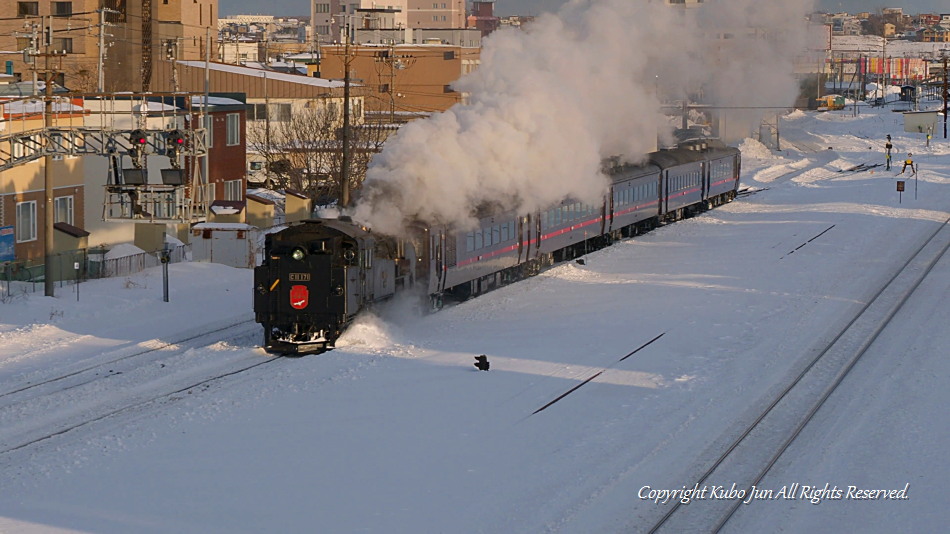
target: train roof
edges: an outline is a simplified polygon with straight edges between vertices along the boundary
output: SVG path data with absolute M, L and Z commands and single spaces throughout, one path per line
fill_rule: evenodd
M 738 150 L 725 144 L 719 139 L 706 138 L 692 140 L 682 143 L 675 148 L 659 150 L 648 155 L 650 162 L 664 168 L 708 159 L 712 155 L 725 155 L 738 152 Z
M 605 173 L 609 176 L 613 183 L 632 179 L 653 174 L 657 174 L 662 170 L 658 166 L 651 163 L 629 164 L 624 163 L 615 165 L 605 168 Z
M 282 233 L 294 234 L 321 231 L 327 229 L 337 233 L 355 238 L 369 237 L 371 234 L 366 228 L 355 223 L 347 217 L 342 219 L 336 219 L 316 218 L 303 220 L 295 223 L 291 223 Z

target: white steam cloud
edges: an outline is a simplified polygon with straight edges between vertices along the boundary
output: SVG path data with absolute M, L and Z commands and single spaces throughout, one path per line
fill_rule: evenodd
M 798 91 L 792 72 L 792 60 L 804 46 L 804 18 L 814 1 L 707 0 L 703 8 L 680 10 L 658 0 L 573 0 L 556 15 L 539 16 L 526 30 L 500 30 L 485 40 L 479 69 L 458 81 L 455 88 L 470 94 L 469 103 L 403 127 L 374 160 L 352 216 L 380 232 L 399 235 L 406 223 L 415 220 L 473 228 L 475 208 L 486 205 L 525 212 L 549 206 L 568 197 L 592 202 L 606 190 L 607 180 L 600 172 L 602 158 L 615 155 L 634 163 L 656 147 L 657 138 L 669 139 L 670 123 L 661 104 L 702 88 L 704 103 L 728 107 L 791 106 Z

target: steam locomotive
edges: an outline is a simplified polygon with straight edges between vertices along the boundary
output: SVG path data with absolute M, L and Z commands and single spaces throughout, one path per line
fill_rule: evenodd
M 612 182 L 602 201 L 595 205 L 567 200 L 546 210 L 529 213 L 481 213 L 479 229 L 463 232 L 446 227 L 421 224 L 411 229 L 410 238 L 398 239 L 370 231 L 346 218 L 305 220 L 266 237 L 264 260 L 254 273 L 254 308 L 256 321 L 264 327 L 264 348 L 270 352 L 291 353 L 318 352 L 329 349 L 358 312 L 410 289 L 428 298 L 432 308 L 439 309 L 446 298 L 465 299 L 534 274 L 556 262 L 569 260 L 667 222 L 675 221 L 733 200 L 738 190 L 741 159 L 739 150 L 712 139 L 695 139 L 649 154 L 645 163 L 636 165 L 608 162 L 604 169 Z

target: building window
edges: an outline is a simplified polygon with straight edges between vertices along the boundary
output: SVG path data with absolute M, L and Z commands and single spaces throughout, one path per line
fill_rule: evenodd
M 330 4 L 323 4 L 317 3 L 319 4 L 315 4 L 315 12 L 318 13 L 329 13 L 330 11 Z
M 52 44 L 52 50 L 58 52 L 73 53 L 73 38 L 54 38 Z
M 17 2 L 17 15 L 21 18 L 29 16 L 39 16 L 38 9 L 38 2 Z
M 291 121 L 292 117 L 292 105 L 288 103 L 277 104 L 277 112 L 276 121 L 281 122 L 287 122 Z
M 213 145 L 213 133 L 214 129 L 213 124 L 213 116 L 208 113 L 206 120 L 206 148 L 210 149 Z
M 73 12 L 72 5 L 72 1 L 53 1 L 51 7 L 51 12 L 52 16 L 57 17 L 67 17 L 72 16 Z
M 16 203 L 16 242 L 22 242 L 33 241 L 37 239 L 37 210 L 36 201 Z
M 227 125 L 227 131 L 226 146 L 234 146 L 239 145 L 241 141 L 240 128 L 240 114 L 236 113 L 230 113 L 226 115 Z
M 73 214 L 74 210 L 74 196 L 65 196 L 63 197 L 58 197 L 54 199 L 54 222 L 63 222 L 73 226 L 74 223 L 74 218 Z
M 248 120 L 267 120 L 267 108 L 266 104 L 249 104 L 246 106 L 247 112 Z
M 243 200 L 243 180 L 239 179 L 235 180 L 225 181 L 224 185 L 225 193 L 225 200 L 234 201 L 239 201 Z
M 102 0 L 100 5 L 105 8 L 108 8 L 115 11 L 115 13 L 111 12 L 112 11 L 106 13 L 106 22 L 113 23 L 126 22 L 127 17 L 126 16 L 127 9 L 126 8 L 126 0 Z

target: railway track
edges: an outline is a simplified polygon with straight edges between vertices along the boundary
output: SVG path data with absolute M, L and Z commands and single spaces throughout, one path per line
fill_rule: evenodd
M 259 337 L 258 326 L 251 321 L 244 321 L 170 343 L 163 343 L 147 349 L 104 357 L 81 368 L 9 389 L 0 395 L 0 462 L 13 460 L 20 453 L 30 453 L 35 447 L 55 441 L 59 437 L 83 428 L 90 427 L 122 415 L 134 413 L 156 403 L 177 400 L 194 391 L 206 389 L 216 382 L 277 361 L 280 357 L 263 357 L 255 351 L 241 350 L 256 348 Z M 219 350 L 209 349 L 217 344 Z
M 133 345 L 120 348 L 101 354 L 92 360 L 84 360 L 75 368 L 65 371 L 56 369 L 52 376 L 39 376 L 10 387 L 4 391 L 0 391 L 0 408 L 7 404 L 7 399 L 27 391 L 44 387 L 53 384 L 62 383 L 69 384 L 65 387 L 76 387 L 111 374 L 120 373 L 130 365 L 137 366 L 150 359 L 160 359 L 166 356 L 165 352 L 175 350 L 180 344 L 198 341 L 204 338 L 212 338 L 216 340 L 230 330 L 254 323 L 252 318 L 239 322 L 208 330 L 173 341 L 160 341 L 156 340 L 137 343 Z
M 788 448 L 888 325 L 950 247 L 950 218 L 941 224 L 896 272 L 868 301 L 849 322 L 760 413 L 705 470 L 689 483 L 683 485 L 684 489 L 705 489 L 704 497 L 691 499 L 687 506 L 675 498 L 662 510 L 663 514 L 652 526 L 630 525 L 629 531 L 664 532 L 719 532 L 744 502 L 755 497 L 754 489 Z

